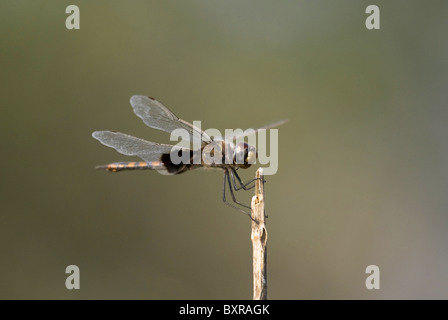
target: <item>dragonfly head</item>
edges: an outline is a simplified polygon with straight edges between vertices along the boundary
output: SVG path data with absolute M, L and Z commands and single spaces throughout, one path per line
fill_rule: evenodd
M 241 142 L 236 144 L 234 152 L 234 163 L 238 165 L 241 168 L 246 169 L 244 168 L 248 168 L 253 164 L 255 164 L 257 159 L 257 155 L 256 148 L 244 142 Z

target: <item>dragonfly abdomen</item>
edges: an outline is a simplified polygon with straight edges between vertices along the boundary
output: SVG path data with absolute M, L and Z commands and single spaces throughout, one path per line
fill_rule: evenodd
M 105 169 L 111 172 L 115 172 L 127 170 L 134 170 L 155 169 L 162 164 L 161 163 L 160 161 L 145 162 L 141 161 L 142 162 L 119 162 L 113 163 L 106 165 L 98 166 L 95 168 L 101 169 Z

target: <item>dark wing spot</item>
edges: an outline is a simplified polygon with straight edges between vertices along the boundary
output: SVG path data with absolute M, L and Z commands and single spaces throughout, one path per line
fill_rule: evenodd
M 171 160 L 171 155 L 169 154 L 164 154 L 160 157 L 163 164 L 164 164 L 168 172 L 172 174 L 178 174 L 184 172 L 190 168 L 192 164 L 187 164 L 181 163 L 177 164 L 173 164 Z M 190 160 L 193 155 L 193 151 L 190 151 Z M 178 156 L 181 156 L 180 152 Z M 181 152 L 183 151 L 178 151 Z

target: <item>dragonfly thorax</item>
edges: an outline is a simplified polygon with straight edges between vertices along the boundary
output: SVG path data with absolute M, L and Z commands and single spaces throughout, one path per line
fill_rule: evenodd
M 203 163 L 209 166 L 218 167 L 233 166 L 237 166 L 241 168 L 247 168 L 256 162 L 257 154 L 255 147 L 251 146 L 244 142 L 237 143 L 236 145 L 229 141 L 213 141 L 203 147 L 201 155 Z

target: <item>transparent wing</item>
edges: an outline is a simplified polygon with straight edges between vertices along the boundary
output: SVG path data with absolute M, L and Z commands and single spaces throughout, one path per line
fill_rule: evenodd
M 122 133 L 109 131 L 94 131 L 92 136 L 106 146 L 114 148 L 117 151 L 122 154 L 130 156 L 137 156 L 144 160 L 149 162 L 152 161 L 160 160 L 161 155 L 169 153 L 174 149 L 181 149 L 175 146 L 164 144 L 160 144 L 148 141 Z
M 233 134 L 227 135 L 224 138 L 224 140 L 229 140 L 236 139 L 240 137 L 246 136 L 257 133 L 260 130 L 265 129 L 269 129 L 277 127 L 289 121 L 288 119 L 284 119 L 258 128 L 256 129 L 249 129 L 244 132 L 237 132 Z
M 200 129 L 185 121 L 180 119 L 161 103 L 153 98 L 139 95 L 131 96 L 130 102 L 136 115 L 141 118 L 146 125 L 152 128 L 164 131 L 170 133 L 174 130 L 180 128 L 187 130 L 187 131 L 190 136 L 191 142 L 196 141 L 210 142 L 212 141 L 210 137 Z

